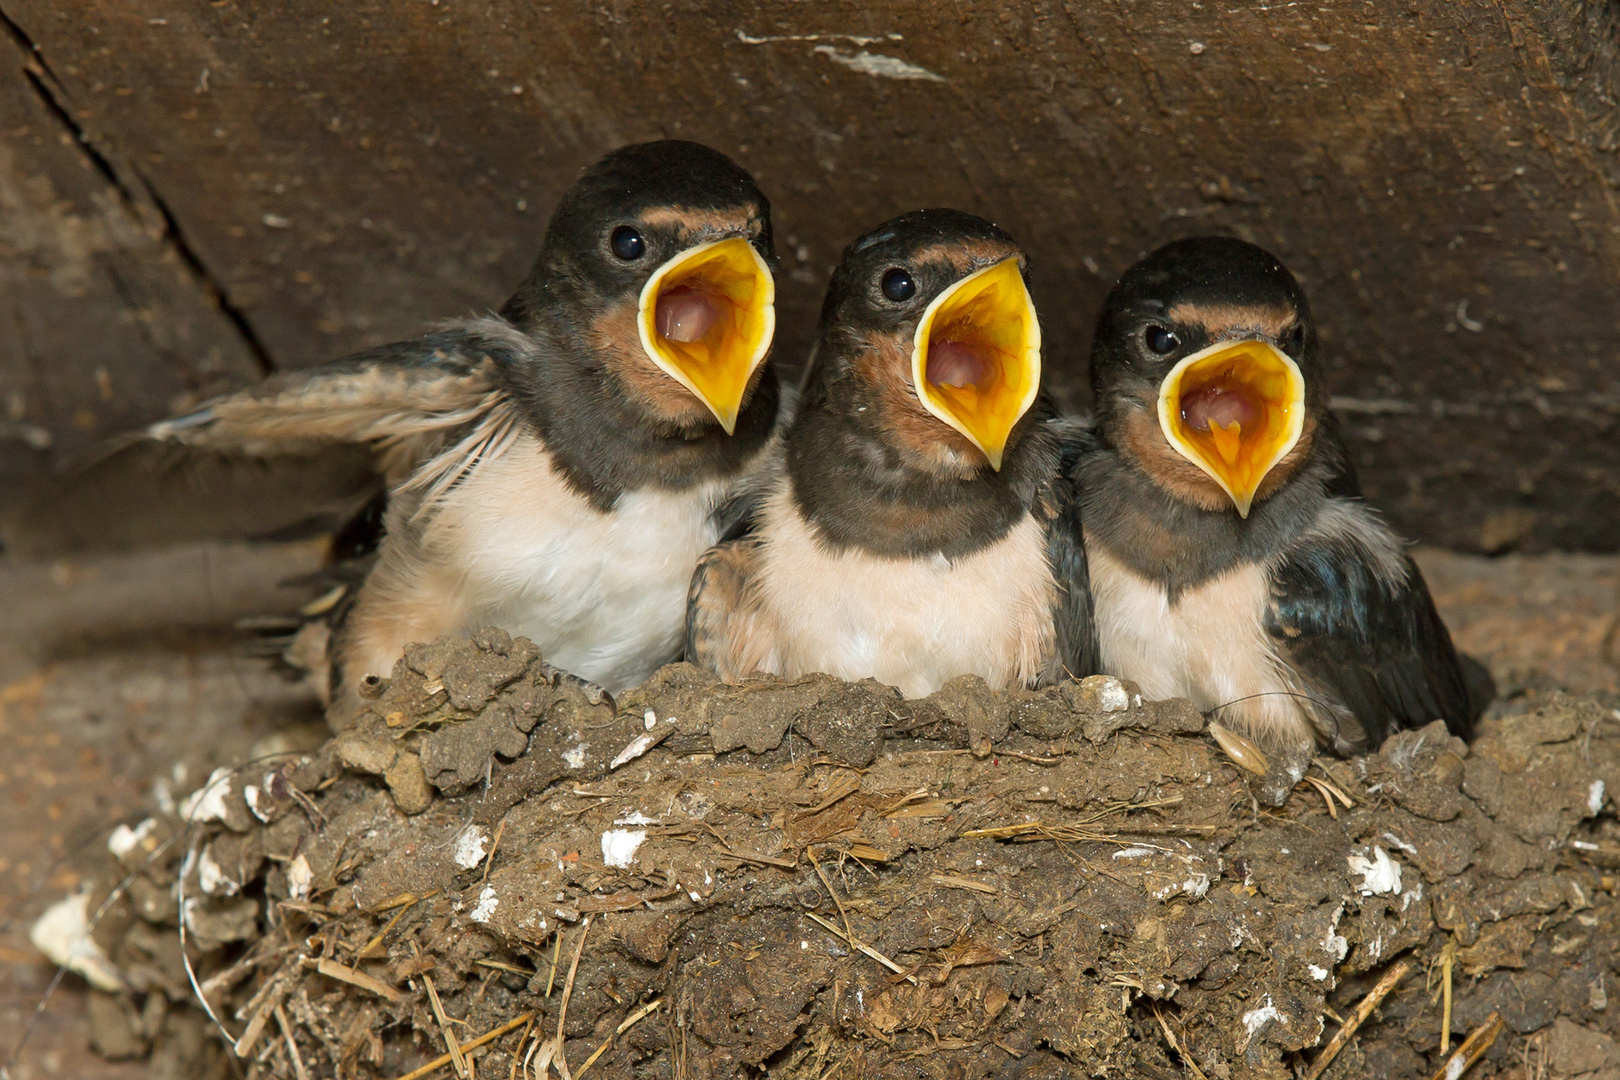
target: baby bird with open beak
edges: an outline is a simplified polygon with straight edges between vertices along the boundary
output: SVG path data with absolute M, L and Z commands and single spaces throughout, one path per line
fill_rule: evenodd
M 1418 569 L 1378 513 L 1363 501 L 1327 400 L 1310 310 L 1298 282 L 1273 255 L 1240 240 L 1212 237 L 1180 241 L 1158 249 L 1126 272 L 1108 296 L 1092 346 L 1095 428 L 1072 476 L 1082 498 L 1090 580 L 1103 671 L 1135 682 L 1151 697 L 1186 696 L 1217 721 L 1298 762 L 1322 745 L 1341 755 L 1376 747 L 1391 731 L 1444 719 L 1451 731 L 1466 737 L 1489 695 L 1487 675 L 1465 671 Z
M 691 584 L 687 656 L 732 681 L 759 670 L 789 677 L 820 671 L 851 679 L 874 677 L 912 696 L 927 695 L 958 674 L 980 674 L 992 687 L 1029 686 L 1094 671 L 1094 651 L 1083 585 L 1085 566 L 1072 490 L 1060 471 L 1059 444 L 1041 388 L 1040 329 L 1024 278 L 1024 254 L 1007 234 L 986 220 L 950 209 L 912 212 L 881 225 L 849 246 L 830 283 L 798 411 L 787 435 L 786 473 L 762 500 L 750 534 L 707 552 Z
M 149 429 L 147 436 L 197 450 L 238 456 L 319 455 L 344 442 L 371 447 L 387 500 L 375 565 L 334 631 L 330 652 L 337 717 L 353 704 L 361 679 L 387 676 L 406 645 L 493 624 L 534 639 L 550 663 L 613 691 L 633 685 L 681 653 L 687 585 L 700 554 L 726 532 L 728 508 L 773 459 L 779 399 L 778 380 L 767 359 L 775 327 L 770 206 L 750 175 L 718 151 L 674 140 L 622 147 L 586 170 L 559 202 L 529 277 L 496 315 L 456 322 L 424 336 L 285 375 Z

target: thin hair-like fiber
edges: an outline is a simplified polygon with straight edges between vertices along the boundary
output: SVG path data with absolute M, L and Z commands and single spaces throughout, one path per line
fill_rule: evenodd
M 402 493 L 421 493 L 421 502 L 411 516 L 413 523 L 431 514 L 448 493 L 482 463 L 498 458 L 508 450 L 522 432 L 516 407 L 503 393 L 498 392 L 473 412 L 483 412 L 476 425 L 459 441 L 443 450 L 419 468 L 411 478 L 398 489 Z
M 1216 713 L 1231 706 L 1254 699 L 1272 696 L 1285 696 L 1303 699 L 1332 712 L 1338 711 L 1338 707 L 1327 701 L 1309 694 L 1293 691 L 1264 691 L 1230 700 L 1215 706 L 1203 714 L 1210 719 L 1214 719 Z

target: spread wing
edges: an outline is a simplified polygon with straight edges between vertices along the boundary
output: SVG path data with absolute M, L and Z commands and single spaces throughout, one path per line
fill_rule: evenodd
M 516 411 L 503 388 L 503 372 L 535 349 L 532 341 L 499 318 L 484 318 L 308 369 L 278 374 L 253 387 L 209 402 L 194 411 L 102 445 L 90 459 L 73 462 L 0 522 L 5 542 L 19 552 L 55 552 L 215 538 L 308 536 L 337 529 L 385 488 L 420 487 L 427 496 L 454 482 L 464 465 L 501 448 L 517 432 Z
M 378 471 L 393 485 L 400 483 L 507 402 L 501 373 L 533 345 L 505 321 L 486 317 L 410 341 L 382 347 L 313 368 L 273 376 L 255 387 L 215 400 L 191 413 L 152 425 L 143 433 L 146 439 L 207 452 L 252 458 L 314 455 L 330 450 L 334 444 L 360 444 L 372 450 Z
M 1471 690 L 1462 665 L 1419 570 L 1375 513 L 1358 500 L 1331 499 L 1313 527 L 1285 551 L 1271 573 L 1272 599 L 1266 625 L 1280 652 L 1313 689 L 1341 711 L 1337 731 L 1328 731 L 1338 752 L 1345 753 L 1378 746 L 1391 732 L 1444 719 L 1452 733 L 1468 738 L 1485 702 Z

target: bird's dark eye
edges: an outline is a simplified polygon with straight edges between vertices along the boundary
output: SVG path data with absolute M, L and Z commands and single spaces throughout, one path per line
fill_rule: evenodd
M 1289 335 L 1287 351 L 1297 357 L 1301 354 L 1305 339 L 1305 331 L 1302 325 L 1296 325 Z
M 1170 353 L 1180 346 L 1181 342 L 1177 336 L 1166 328 L 1155 325 L 1147 328 L 1144 335 L 1146 345 L 1152 352 L 1162 355 Z
M 893 302 L 902 302 L 913 297 L 916 292 L 916 286 L 909 272 L 901 268 L 894 268 L 884 274 L 881 285 L 884 295 Z
M 612 250 L 618 258 L 628 261 L 638 259 L 644 254 L 646 247 L 644 239 L 635 228 L 628 226 L 620 226 L 613 231 L 610 240 Z

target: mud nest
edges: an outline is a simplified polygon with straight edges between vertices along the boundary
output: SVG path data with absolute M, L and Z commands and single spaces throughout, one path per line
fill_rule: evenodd
M 1429 1077 L 1473 1031 L 1471 1075 L 1620 1075 L 1616 1040 L 1620 867 L 1620 716 L 1611 700 L 1550 694 L 1497 704 L 1471 747 L 1436 725 L 1397 735 L 1364 759 L 1315 761 L 1303 780 L 1248 774 L 1205 734 L 1206 720 L 1185 701 L 1144 702 L 1131 685 L 1100 677 L 1037 692 L 993 692 L 972 676 L 913 702 L 876 683 L 760 678 L 732 687 L 678 664 L 618 700 L 594 703 L 542 663 L 532 643 L 491 632 L 410 649 L 358 722 L 313 753 L 222 772 L 177 808 L 116 832 L 88 890 L 52 909 L 59 924 L 106 909 L 72 963 L 93 980 L 92 1037 L 108 1055 L 155 1054 L 154 1075 L 399 1078 L 454 1054 L 429 1075 L 649 1077 L 1280 1077 L 1310 1074 L 1342 1027 L 1359 1025 L 1324 1075 Z

